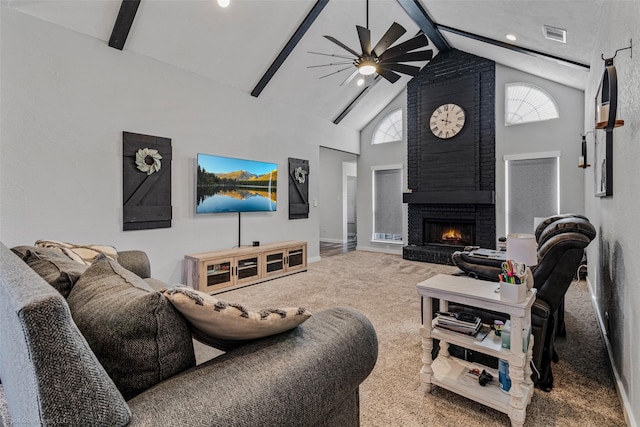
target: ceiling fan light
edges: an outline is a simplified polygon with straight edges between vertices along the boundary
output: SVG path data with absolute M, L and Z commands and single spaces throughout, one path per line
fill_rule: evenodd
M 360 74 L 366 76 L 374 74 L 376 71 L 376 67 L 370 63 L 364 63 L 358 66 L 358 70 Z
M 362 76 L 361 78 L 359 78 L 356 82 L 357 86 L 362 86 L 364 84 L 365 80 Z

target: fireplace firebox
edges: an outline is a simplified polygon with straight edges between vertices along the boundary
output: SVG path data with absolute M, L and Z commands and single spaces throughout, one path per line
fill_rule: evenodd
M 475 245 L 475 221 L 458 221 L 442 220 L 424 219 L 424 224 L 423 228 L 424 234 L 424 244 L 439 244 L 461 246 L 470 246 Z

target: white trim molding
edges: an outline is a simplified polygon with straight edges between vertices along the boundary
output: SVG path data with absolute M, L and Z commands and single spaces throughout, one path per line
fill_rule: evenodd
M 620 375 L 615 365 L 610 342 L 607 335 L 605 325 L 599 309 L 592 284 L 587 276 L 586 281 L 591 299 L 593 308 L 595 312 L 601 335 L 606 347 L 616 386 L 616 388 L 623 411 L 626 423 L 630 427 L 638 427 L 629 398 L 622 383 Z

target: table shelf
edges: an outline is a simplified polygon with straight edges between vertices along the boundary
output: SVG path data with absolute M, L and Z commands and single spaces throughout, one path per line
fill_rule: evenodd
M 500 387 L 497 381 L 498 373 L 496 369 L 489 368 L 480 364 L 468 362 L 454 357 L 439 357 L 433 362 L 432 367 L 434 373 L 431 379 L 431 383 L 465 397 L 504 413 L 508 413 L 510 408 L 510 393 L 504 392 Z M 484 386 L 480 386 L 477 380 L 468 376 L 467 372 L 474 368 L 488 371 L 495 379 Z M 522 386 L 521 388 L 524 399 L 528 401 L 534 389 L 530 387 Z
M 440 274 L 416 285 L 422 300 L 422 314 L 423 324 L 420 331 L 423 343 L 423 365 L 419 376 L 428 393 L 434 384 L 509 415 L 512 426 L 522 427 L 526 416 L 526 409 L 533 395 L 530 364 L 532 355 L 533 341 L 531 334 L 531 307 L 535 299 L 536 289 L 529 290 L 524 301 L 517 303 L 501 300 L 500 294 L 495 292 L 497 283 L 478 280 L 465 277 Z M 490 331 L 482 341 L 476 337 L 436 327 L 436 319 L 433 319 L 432 298 L 440 299 L 440 311 L 447 311 L 449 301 L 474 307 L 501 312 L 509 316 L 511 320 L 511 342 L 519 342 L 527 343 L 527 349 L 520 345 L 503 349 L 501 337 Z M 511 380 L 511 389 L 507 393 L 500 388 L 498 372 L 486 366 L 462 360 L 449 355 L 448 349 L 450 343 L 470 350 L 508 361 Z M 474 368 L 487 370 L 495 379 L 483 387 L 476 378 L 472 378 L 466 373 Z M 434 361 L 432 358 L 433 338 L 440 341 L 440 352 Z M 527 333 L 529 339 L 524 339 Z

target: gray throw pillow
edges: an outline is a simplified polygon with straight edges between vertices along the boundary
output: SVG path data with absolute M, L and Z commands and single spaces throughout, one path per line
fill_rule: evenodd
M 27 246 L 12 247 L 12 251 L 20 257 L 38 274 L 66 298 L 70 292 L 75 283 L 86 270 L 87 266 L 74 261 L 58 250 L 53 249 Z
M 155 291 L 140 278 L 114 261 L 104 258 L 93 263 L 78 280 L 67 299 L 73 318 L 95 354 L 126 400 L 131 398 L 154 385 L 195 365 L 195 359 L 191 335 L 188 324 L 184 318 L 161 293 Z

